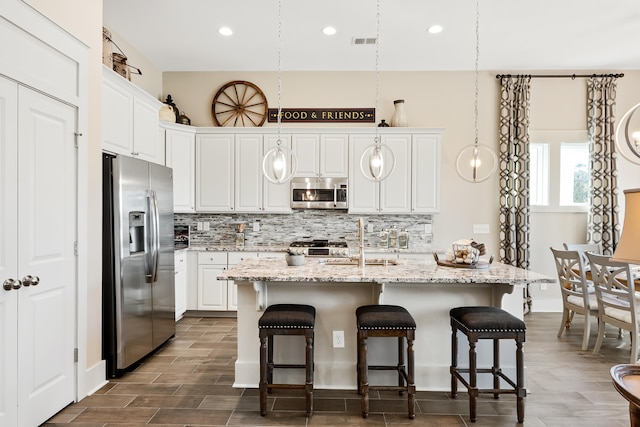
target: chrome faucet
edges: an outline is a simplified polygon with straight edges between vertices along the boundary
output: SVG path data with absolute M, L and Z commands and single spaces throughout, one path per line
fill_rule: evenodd
M 359 247 L 360 251 L 358 261 L 358 266 L 363 268 L 364 270 L 365 265 L 364 242 L 364 222 L 363 218 L 359 218 L 358 223 L 358 227 Z

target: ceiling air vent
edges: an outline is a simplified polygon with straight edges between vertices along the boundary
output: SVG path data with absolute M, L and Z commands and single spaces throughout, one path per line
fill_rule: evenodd
M 352 44 L 355 45 L 375 45 L 376 43 L 376 38 L 374 37 L 367 38 L 361 37 L 354 37 L 352 40 Z

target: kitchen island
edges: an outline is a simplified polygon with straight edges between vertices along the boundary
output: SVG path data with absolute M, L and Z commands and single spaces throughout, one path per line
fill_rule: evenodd
M 522 319 L 522 290 L 525 285 L 533 283 L 553 283 L 552 279 L 529 271 L 494 262 L 488 269 L 467 269 L 439 266 L 431 257 L 420 259 L 398 260 L 392 263 L 369 259 L 368 262 L 377 264 L 362 267 L 339 260 L 306 258 L 304 266 L 289 267 L 283 258 L 266 258 L 248 259 L 222 273 L 218 278 L 234 280 L 238 287 L 238 356 L 235 368 L 235 387 L 257 387 L 259 375 L 259 357 L 258 320 L 267 305 L 282 303 L 312 304 L 316 309 L 315 340 L 315 364 L 314 387 L 328 389 L 356 389 L 356 334 L 355 311 L 358 306 L 369 304 L 391 304 L 403 306 L 412 314 L 417 323 L 415 346 L 416 368 L 416 386 L 418 390 L 448 390 L 450 386 L 449 370 L 451 329 L 449 322 L 449 309 L 459 306 L 482 305 L 501 307 Z M 276 337 L 275 358 L 283 363 L 298 363 L 304 359 L 304 346 L 297 336 Z M 369 343 L 369 358 L 374 365 L 395 361 L 397 345 L 388 339 L 370 338 Z M 503 342 L 502 369 L 510 376 L 515 368 L 515 351 L 511 351 L 509 342 Z M 301 382 L 302 372 L 288 371 L 273 373 L 276 381 Z M 478 346 L 478 363 L 491 363 L 490 342 L 481 342 Z M 387 372 L 371 372 L 371 381 L 395 381 L 396 376 Z M 334 348 L 333 331 L 344 331 L 344 348 Z M 465 355 L 466 342 L 460 341 L 460 355 Z M 462 356 L 459 363 L 467 363 Z

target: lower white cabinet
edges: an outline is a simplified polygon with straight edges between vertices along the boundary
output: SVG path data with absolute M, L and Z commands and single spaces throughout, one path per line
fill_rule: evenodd
M 187 309 L 187 252 L 183 250 L 179 251 L 176 251 L 174 256 L 175 274 L 175 317 L 176 321 L 180 320 L 184 315 Z
M 233 281 L 219 280 L 216 277 L 230 266 L 234 265 L 247 258 L 255 258 L 259 254 L 255 252 L 241 252 L 198 252 L 198 287 L 197 310 L 220 311 L 237 311 L 237 287 Z
M 209 251 L 205 252 L 188 252 L 187 270 L 191 271 L 191 262 L 198 265 L 193 271 L 197 270 L 197 289 L 191 283 L 187 283 L 186 302 L 186 309 L 204 311 L 237 311 L 237 286 L 234 281 L 218 280 L 217 277 L 226 269 L 241 262 L 245 259 L 260 257 L 284 257 L 284 252 L 252 252 L 248 251 L 228 252 L 220 252 Z
M 198 287 L 197 310 L 204 310 L 227 311 L 227 297 L 228 293 L 226 280 L 218 280 L 217 276 L 221 274 L 227 267 L 227 252 L 198 252 Z

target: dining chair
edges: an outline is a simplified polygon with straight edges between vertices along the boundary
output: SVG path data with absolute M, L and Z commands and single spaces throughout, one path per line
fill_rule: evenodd
M 624 262 L 613 261 L 608 257 L 587 252 L 591 267 L 591 271 L 599 308 L 599 321 L 598 334 L 593 354 L 598 355 L 605 336 L 605 328 L 607 324 L 630 332 L 631 346 L 630 363 L 636 363 L 638 356 L 638 308 L 634 277 L 631 264 Z
M 598 303 L 593 289 L 588 286 L 586 278 L 582 255 L 579 251 L 573 250 L 561 250 L 550 248 L 554 257 L 562 297 L 563 307 L 563 311 L 561 323 L 557 336 L 560 338 L 565 330 L 569 328 L 572 320 L 575 313 L 583 315 L 584 319 L 584 325 L 582 347 L 582 351 L 587 350 L 590 336 L 590 332 L 591 316 L 598 317 Z
M 583 259 L 583 263 L 585 270 L 588 269 L 589 262 L 587 257 L 585 253 L 590 252 L 598 254 L 602 254 L 602 250 L 600 244 L 594 243 L 593 244 L 589 243 L 585 243 L 573 244 L 563 243 L 564 249 L 566 250 L 579 251 Z

